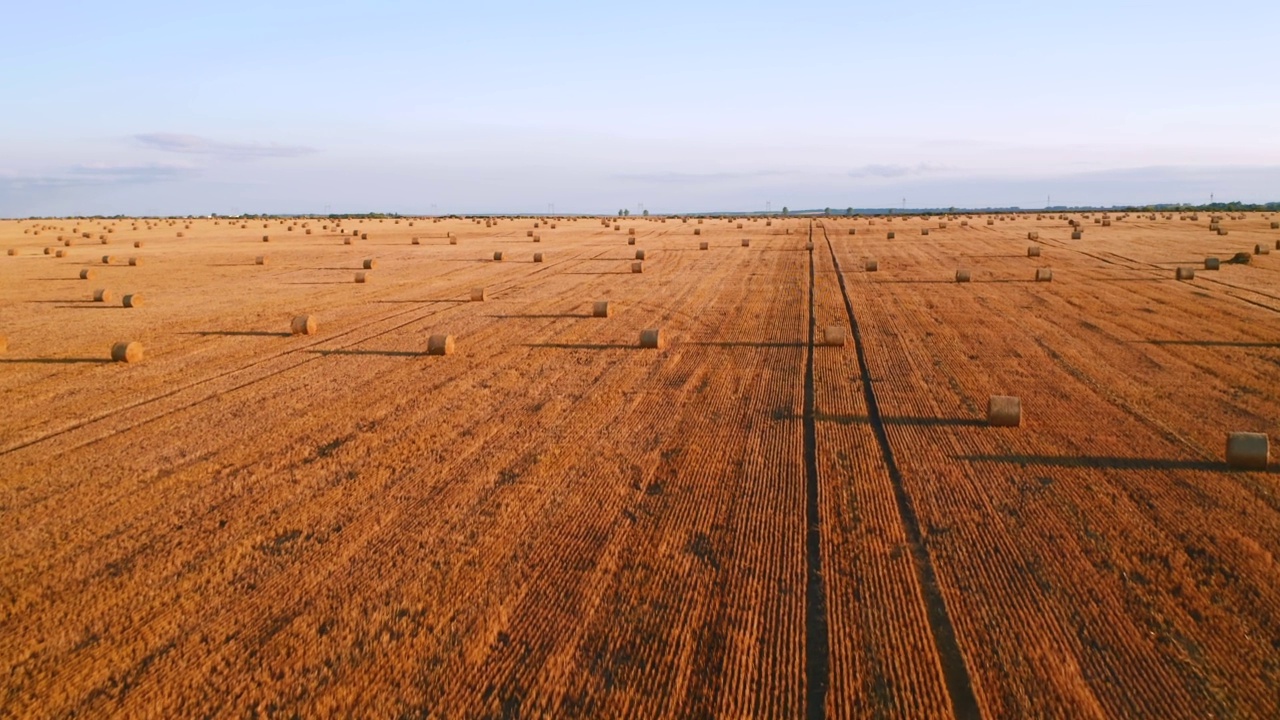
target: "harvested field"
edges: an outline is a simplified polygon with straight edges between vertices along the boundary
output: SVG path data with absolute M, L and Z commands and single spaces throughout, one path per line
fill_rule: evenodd
M 541 242 L 544 262 L 492 259 L 528 239 L 534 218 L 473 221 L 362 224 L 363 241 L 338 226 L 272 236 L 270 265 L 256 265 L 264 230 L 197 219 L 182 226 L 109 221 L 0 221 L 0 298 L 0 334 L 9 338 L 0 381 L 0 668 L 8 677 L 1 716 L 865 717 L 1271 717 L 1280 714 L 1280 473 L 1226 467 L 1227 432 L 1279 432 L 1280 261 L 1250 251 L 1278 238 L 1267 219 L 1250 213 L 1222 237 L 1200 221 L 1114 217 L 1074 240 L 1066 220 L 895 217 L 902 239 L 851 231 L 866 218 L 701 223 L 702 239 L 732 252 L 699 252 L 684 222 L 631 218 L 650 259 L 634 274 L 635 251 L 609 221 L 559 218 Z M 35 226 L 69 235 L 78 225 L 145 248 L 145 263 L 94 265 L 100 286 L 148 298 L 140 311 L 93 301 L 77 267 L 44 254 Z M 988 427 L 987 399 L 1019 396 L 1021 426 Z M 111 362 L 113 345 L 125 339 L 146 348 L 136 362 Z M 1221 269 L 1179 283 L 1176 270 L 1222 257 Z M 351 282 L 370 254 L 379 259 L 376 283 Z M 661 328 L 663 349 L 639 349 L 646 328 Z M 452 354 L 429 353 L 431 336 L 456 338 Z M 295 316 L 320 317 L 313 334 L 297 333 Z M 844 345 L 825 344 L 826 327 L 848 331 Z M 1052 266 L 1053 282 L 1034 282 L 1036 268 Z M 1029 232 L 1042 255 L 1028 258 Z

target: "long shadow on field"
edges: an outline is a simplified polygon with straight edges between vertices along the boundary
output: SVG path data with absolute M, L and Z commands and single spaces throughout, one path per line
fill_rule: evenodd
M 986 462 L 1068 468 L 1086 468 L 1132 470 L 1179 470 L 1226 471 L 1230 469 L 1224 462 L 1197 460 L 1179 460 L 1156 458 L 1133 458 L 1098 456 L 1045 456 L 1023 455 L 959 455 L 954 459 L 971 462 Z M 1261 471 L 1275 474 L 1280 473 L 1280 466 Z
M 291 333 L 285 332 L 257 331 L 192 331 L 190 332 L 179 333 L 185 335 L 212 336 L 255 337 L 291 337 Z
M 99 364 L 114 362 L 112 360 L 101 358 L 7 358 L 0 359 L 0 363 L 9 364 Z
M 881 417 L 882 422 L 886 425 L 921 427 L 975 427 L 986 426 L 986 421 L 981 419 L 963 418 L 907 417 Z M 843 425 L 869 424 L 870 420 L 867 416 L 855 415 L 833 415 L 818 413 L 814 416 L 816 422 L 828 422 Z
M 356 284 L 353 279 L 349 281 L 330 281 L 308 282 L 288 282 L 282 284 L 311 286 L 322 285 L 334 285 L 338 284 L 343 285 Z
M 397 357 L 427 357 L 428 353 L 424 352 L 383 350 L 361 350 L 339 349 L 333 349 L 329 350 L 307 350 L 308 353 L 326 356 L 332 355 L 349 356 L 374 356 Z
M 1280 348 L 1280 342 L 1223 341 L 1203 340 L 1137 340 L 1131 342 L 1139 344 L 1199 346 L 1206 347 L 1231 347 Z
M 251 267 L 257 264 L 253 262 L 241 262 L 239 263 L 216 263 L 207 265 L 207 267 L 215 268 L 228 267 Z
M 524 345 L 524 347 L 550 349 L 602 350 L 627 349 L 633 349 L 639 347 L 634 344 L 599 344 L 577 343 L 532 343 Z
M 54 309 L 95 309 L 118 310 L 127 309 L 122 305 L 113 305 L 90 301 L 84 301 L 84 303 L 76 305 L 57 305 Z
M 439 298 L 437 299 L 428 299 L 414 300 L 410 299 L 402 300 L 372 300 L 371 303 L 388 304 L 419 304 L 442 303 L 469 303 L 468 299 L 448 298 Z
M 801 342 L 759 342 L 737 341 L 722 341 L 718 342 L 698 342 L 686 343 L 687 345 L 707 347 L 732 348 L 748 347 L 753 348 L 803 348 L 807 347 L 807 343 Z
M 78 278 L 37 278 L 34 280 L 45 281 L 62 281 L 79 282 L 83 282 Z
M 551 319 L 574 318 L 590 318 L 594 316 L 589 313 L 561 313 L 559 314 L 550 313 L 546 314 L 502 314 L 488 315 L 484 317 L 496 319 Z

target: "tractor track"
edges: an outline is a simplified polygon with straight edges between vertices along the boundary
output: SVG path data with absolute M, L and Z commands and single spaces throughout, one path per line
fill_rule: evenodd
M 872 383 L 866 352 L 844 274 L 825 226 L 821 226 L 841 291 L 857 356 L 868 418 L 890 477 L 899 514 L 911 550 L 918 581 L 924 596 L 927 618 L 940 662 L 954 717 L 967 719 L 981 716 L 971 677 L 958 643 L 953 625 L 937 580 L 937 575 L 924 541 L 919 519 L 910 496 L 907 492 L 889 440 Z

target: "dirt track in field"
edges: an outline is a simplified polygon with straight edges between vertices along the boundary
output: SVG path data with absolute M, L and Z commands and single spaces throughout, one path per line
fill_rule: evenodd
M 0 223 L 0 272 L 0 404 L 0 666 L 6 677 L 0 716 L 153 716 L 732 717 L 1265 717 L 1280 714 L 1280 506 L 1276 473 L 1227 471 L 1221 457 L 1227 430 L 1278 431 L 1280 253 L 1204 272 L 1202 262 L 1280 240 L 1269 219 L 1253 213 L 1211 235 L 1208 220 L 1085 217 L 1082 240 L 1058 217 L 893 219 L 621 220 L 499 220 L 267 221 L 9 221 Z M 984 403 L 992 393 L 1022 396 L 1022 428 L 987 428 Z M 112 342 L 141 341 L 147 358 L 132 366 L 108 361 Z M 851 339 L 842 349 L 811 344 L 826 326 L 843 326 Z M 426 356 L 428 335 L 454 334 L 454 356 Z M 665 350 L 638 349 L 640 330 L 662 327 Z M 290 336 L 291 317 L 315 314 L 316 335 Z M 594 300 L 612 301 L 613 317 L 591 318 Z M 378 261 L 365 285 L 353 282 L 366 257 Z M 119 295 L 143 293 L 143 307 L 122 308 Z M 1174 280 L 1177 266 L 1198 268 L 1191 282 Z M 643 274 L 630 272 L 636 249 L 646 251 Z M 1053 282 L 1032 282 L 1037 267 L 1053 268 Z M 487 287 L 487 302 L 467 302 L 473 287 Z M 113 303 L 91 301 L 100 287 L 117 294 Z M 953 282 L 958 267 L 972 269 L 973 283 Z

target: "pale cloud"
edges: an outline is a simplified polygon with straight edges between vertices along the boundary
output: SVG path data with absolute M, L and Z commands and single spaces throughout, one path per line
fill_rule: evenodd
M 915 166 L 887 164 L 869 164 L 850 170 L 847 176 L 855 178 L 868 178 L 866 177 L 892 179 L 925 175 L 938 173 L 947 170 L 945 167 L 921 163 Z
M 215 156 L 229 158 L 298 157 L 316 152 L 315 148 L 298 145 L 286 145 L 275 143 L 247 143 L 225 142 L 188 134 L 155 132 L 132 135 L 133 140 L 147 147 L 167 152 Z

